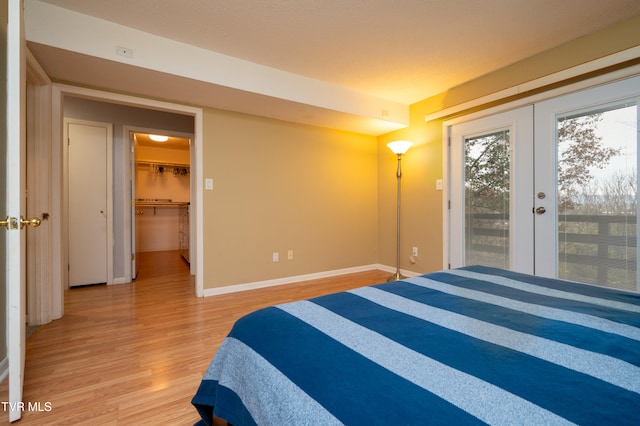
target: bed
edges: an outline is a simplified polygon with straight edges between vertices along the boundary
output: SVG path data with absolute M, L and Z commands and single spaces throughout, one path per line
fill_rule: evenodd
M 214 415 L 233 425 L 268 425 L 481 424 L 640 424 L 640 295 L 601 287 L 532 276 L 489 267 L 473 266 L 443 271 L 258 310 L 238 320 L 212 360 L 192 401 L 202 419 L 199 424 L 211 424 Z

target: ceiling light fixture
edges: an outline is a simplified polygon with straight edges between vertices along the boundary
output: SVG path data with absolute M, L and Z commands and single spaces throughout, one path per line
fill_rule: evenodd
M 170 138 L 167 136 L 150 134 L 149 137 L 152 140 L 156 142 L 165 142 Z

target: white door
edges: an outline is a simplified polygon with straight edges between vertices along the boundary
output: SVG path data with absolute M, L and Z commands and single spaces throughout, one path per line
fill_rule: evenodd
M 102 123 L 91 123 L 67 122 L 69 170 L 68 184 L 69 192 L 69 286 L 75 286 L 108 282 L 108 218 L 110 214 L 109 191 L 109 154 L 110 126 Z
M 7 156 L 3 158 L 6 169 L 4 177 L 1 212 L 2 218 L 7 217 L 6 231 L 1 231 L 3 251 L 2 260 L 5 272 L 3 286 L 6 291 L 7 343 L 9 403 L 8 409 L 10 422 L 21 418 L 21 409 L 25 354 L 26 302 L 25 259 L 25 232 L 20 232 L 23 227 L 21 214 L 25 207 L 25 151 L 26 147 L 25 128 L 25 73 L 23 27 L 22 29 L 23 15 L 22 0 L 11 0 L 3 3 L 2 21 L 6 27 L 2 32 L 7 36 L 2 41 L 3 59 L 2 76 L 6 78 L 6 88 L 2 88 L 4 113 L 2 118 L 7 132 L 0 138 L 3 145 L 0 149 Z
M 533 106 L 456 124 L 450 126 L 451 197 L 449 251 L 451 267 L 480 263 L 530 273 L 638 291 L 637 253 L 636 248 L 637 223 L 638 105 L 640 101 L 640 76 L 537 103 Z
M 638 253 L 636 247 L 637 223 L 638 107 L 640 100 L 640 77 L 635 77 L 542 102 L 536 105 L 535 132 L 536 136 L 535 175 L 536 211 L 535 274 L 636 291 L 640 290 L 638 276 Z
M 131 131 L 129 132 L 130 152 L 130 183 L 131 205 L 130 216 L 131 214 L 131 279 L 135 280 L 137 276 L 137 255 L 136 251 L 137 247 L 137 207 L 135 203 L 136 197 L 136 169 L 135 154 L 136 156 L 135 147 L 135 133 Z
M 533 129 L 532 118 L 533 110 L 531 106 L 467 122 L 450 127 L 450 159 L 451 165 L 450 192 L 449 261 L 452 268 L 472 264 L 484 264 L 533 274 L 533 218 L 531 212 L 531 191 L 533 187 Z

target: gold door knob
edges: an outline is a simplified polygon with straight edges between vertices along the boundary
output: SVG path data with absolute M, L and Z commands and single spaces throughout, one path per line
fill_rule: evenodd
M 39 218 L 35 217 L 25 220 L 22 216 L 20 219 L 20 228 L 22 229 L 25 225 L 33 227 L 39 227 L 41 223 L 41 221 Z
M 545 207 L 540 206 L 542 207 L 537 207 L 535 210 L 536 214 L 541 215 L 545 213 L 546 211 Z

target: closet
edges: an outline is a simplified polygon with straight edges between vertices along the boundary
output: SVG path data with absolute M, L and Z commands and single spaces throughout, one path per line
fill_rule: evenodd
M 176 251 L 185 261 L 190 262 L 189 243 L 190 169 L 190 139 L 134 133 L 135 150 L 135 241 L 136 252 L 163 251 Z

